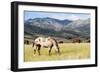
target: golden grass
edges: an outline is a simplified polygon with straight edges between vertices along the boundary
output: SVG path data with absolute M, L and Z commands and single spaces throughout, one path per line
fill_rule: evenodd
M 34 56 L 34 52 L 32 46 L 33 45 L 25 45 L 24 48 L 25 46 L 24 51 L 24 60 L 25 62 L 36 61 L 44 61 L 59 60 L 66 60 L 81 59 L 86 59 L 90 58 L 90 43 L 62 43 L 64 44 L 59 44 L 59 46 L 61 50 L 61 55 L 58 55 L 56 54 L 54 49 L 53 48 L 51 53 L 53 54 L 50 56 L 48 54 L 48 49 L 46 48 L 41 48 L 41 56 L 37 55 L 39 54 L 37 52 Z

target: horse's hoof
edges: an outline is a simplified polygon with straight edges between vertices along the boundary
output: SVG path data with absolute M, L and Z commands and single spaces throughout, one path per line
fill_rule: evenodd
M 48 55 L 51 56 L 51 54 Z
M 41 56 L 41 54 L 37 55 L 40 56 Z
M 33 56 L 36 56 L 34 53 Z

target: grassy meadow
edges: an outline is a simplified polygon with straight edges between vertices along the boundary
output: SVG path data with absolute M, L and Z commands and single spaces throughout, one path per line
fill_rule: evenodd
M 90 58 L 90 43 L 61 43 L 63 44 L 59 44 L 60 49 L 61 51 L 61 55 L 58 55 L 56 54 L 54 49 L 52 49 L 51 54 L 53 55 L 49 56 L 48 51 L 48 49 L 46 48 L 41 48 L 41 56 L 39 56 L 37 52 L 36 52 L 35 56 L 34 54 L 33 47 L 32 49 L 32 44 L 28 45 L 25 45 L 24 48 L 24 60 L 25 62 L 38 61 L 44 61 L 59 60 L 69 60 L 82 59 L 86 59 Z

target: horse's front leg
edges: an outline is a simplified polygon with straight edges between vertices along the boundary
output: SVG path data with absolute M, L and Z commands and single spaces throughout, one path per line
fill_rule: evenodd
M 60 49 L 58 46 L 55 46 L 55 53 L 60 55 L 61 54 Z
M 49 57 L 51 54 L 51 47 L 49 50 Z
M 51 55 L 51 51 L 53 46 L 54 45 L 50 46 L 49 51 L 49 57 Z
M 60 49 L 58 47 L 58 54 L 61 55 Z
M 41 55 L 40 52 L 41 46 L 38 46 L 38 51 L 39 57 Z

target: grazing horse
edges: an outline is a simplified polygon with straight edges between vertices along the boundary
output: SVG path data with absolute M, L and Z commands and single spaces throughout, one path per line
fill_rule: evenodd
M 54 46 L 53 50 L 54 48 L 56 52 L 60 55 L 60 49 L 56 40 L 50 37 L 44 38 L 46 37 L 39 37 L 35 39 L 33 43 L 33 48 L 35 45 L 34 52 L 35 55 L 37 49 L 39 55 L 42 55 L 40 53 L 41 47 L 48 48 L 49 52 L 49 55 L 51 55 L 52 46 L 53 48 Z

